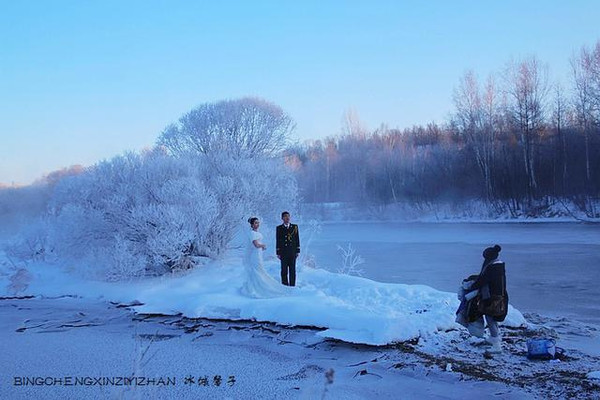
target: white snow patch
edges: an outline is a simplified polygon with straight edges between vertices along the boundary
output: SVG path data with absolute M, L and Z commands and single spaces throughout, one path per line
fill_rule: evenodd
M 145 313 L 182 314 L 188 317 L 199 317 L 237 320 L 242 319 L 252 319 L 272 322 L 284 325 L 302 325 L 326 328 L 317 335 L 355 343 L 382 345 L 430 335 L 436 332 L 463 328 L 454 322 L 456 310 L 459 304 L 455 293 L 442 292 L 425 285 L 414 285 L 383 283 L 363 278 L 334 273 L 321 269 L 304 268 L 298 272 L 297 285 L 292 295 L 277 298 L 257 299 L 245 297 L 239 291 L 244 277 L 241 259 L 232 257 L 226 260 L 211 263 L 183 275 L 149 278 L 123 283 L 111 283 L 79 279 L 58 268 L 42 264 L 31 264 L 28 268 L 32 278 L 28 285 L 18 295 L 30 295 L 59 296 L 68 294 L 91 298 L 100 298 L 121 302 L 131 302 L 135 300 L 145 304 L 136 307 L 136 311 Z M 504 325 L 514 327 L 527 326 L 522 313 L 510 306 Z M 279 267 L 277 260 L 268 260 L 264 265 L 269 274 L 277 280 Z M 7 275 L 0 278 L 6 296 L 15 295 L 8 292 L 9 283 Z
M 599 371 L 594 371 L 590 372 L 585 376 L 589 379 L 595 379 L 600 380 L 600 369 Z

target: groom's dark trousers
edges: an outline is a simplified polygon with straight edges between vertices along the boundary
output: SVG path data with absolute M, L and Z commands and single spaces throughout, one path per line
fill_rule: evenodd
M 296 274 L 296 253 L 290 253 L 289 254 L 283 253 L 281 255 L 281 280 L 284 285 L 295 286 Z M 289 274 L 289 279 L 287 278 Z
M 287 228 L 283 224 L 276 227 L 276 252 L 281 261 L 281 280 L 283 285 L 295 286 L 296 276 L 296 261 L 297 255 L 300 251 L 300 246 L 299 233 L 297 225 L 291 223 Z

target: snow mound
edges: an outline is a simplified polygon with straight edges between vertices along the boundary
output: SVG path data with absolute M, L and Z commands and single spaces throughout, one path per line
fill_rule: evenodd
M 301 325 L 325 328 L 318 335 L 354 343 L 381 345 L 408 340 L 452 329 L 465 329 L 454 322 L 456 310 L 459 304 L 455 293 L 442 292 L 427 286 L 383 283 L 360 277 L 338 274 L 321 269 L 303 268 L 297 273 L 297 286 L 293 288 L 291 294 L 273 298 L 257 299 L 244 296 L 239 292 L 245 278 L 240 258 L 230 258 L 225 261 L 211 263 L 180 276 L 151 278 L 127 283 L 113 283 L 77 280 L 71 275 L 48 266 L 38 265 L 32 272 L 33 280 L 22 294 L 54 296 L 70 294 L 86 297 L 99 297 L 114 301 L 129 302 L 136 300 L 144 304 L 135 308 L 137 312 L 148 313 L 176 314 L 181 313 L 190 318 L 199 317 L 220 319 L 269 321 L 283 325 Z M 519 311 L 510 306 L 508 316 L 502 324 L 513 327 L 526 326 L 526 321 Z M 278 281 L 279 267 L 277 259 L 266 260 L 265 270 Z
M 599 371 L 594 371 L 590 372 L 585 376 L 589 379 L 595 379 L 600 380 L 600 369 Z

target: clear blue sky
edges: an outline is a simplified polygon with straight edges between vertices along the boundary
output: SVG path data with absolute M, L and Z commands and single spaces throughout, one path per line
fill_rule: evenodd
M 151 146 L 166 125 L 201 103 L 250 95 L 261 96 L 282 106 L 296 121 L 298 139 L 317 138 L 339 133 L 343 112 L 353 107 L 370 129 L 384 122 L 395 128 L 444 121 L 452 110 L 452 90 L 465 70 L 472 69 L 482 77 L 500 70 L 508 61 L 534 54 L 549 65 L 552 78 L 569 82 L 569 58 L 584 45 L 590 46 L 600 39 L 600 1 L 281 1 L 30 1 L 0 0 L 0 183 L 27 184 L 47 172 L 74 164 L 88 165 L 120 153 Z

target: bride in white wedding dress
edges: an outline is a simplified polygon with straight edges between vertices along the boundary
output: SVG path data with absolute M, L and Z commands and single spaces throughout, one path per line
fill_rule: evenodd
M 252 227 L 247 236 L 244 258 L 245 279 L 241 290 L 242 294 L 250 297 L 259 298 L 277 297 L 291 293 L 291 287 L 283 284 L 277 281 L 266 272 L 263 266 L 263 252 L 267 248 L 262 242 L 263 236 L 258 230 L 261 222 L 255 217 L 251 217 L 248 221 Z

